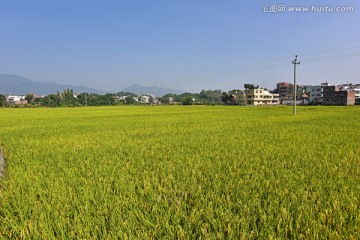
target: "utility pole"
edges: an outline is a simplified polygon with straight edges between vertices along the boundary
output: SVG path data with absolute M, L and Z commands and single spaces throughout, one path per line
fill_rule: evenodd
M 294 61 L 292 61 L 292 64 L 294 64 L 294 103 L 293 114 L 295 117 L 296 113 L 296 103 L 297 93 L 296 78 L 296 65 L 301 63 L 299 62 L 297 62 L 297 56 L 296 54 Z

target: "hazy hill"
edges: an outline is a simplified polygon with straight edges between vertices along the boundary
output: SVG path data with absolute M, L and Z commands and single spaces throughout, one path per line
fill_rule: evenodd
M 182 94 L 183 92 L 179 90 L 167 88 L 155 87 L 157 86 L 148 87 L 135 84 L 136 85 L 133 85 L 123 89 L 124 92 L 131 92 L 139 95 L 142 94 L 151 94 L 159 97 L 170 93 L 175 94 Z
M 100 94 L 105 92 L 97 89 L 89 88 L 85 86 L 75 86 L 63 84 L 59 84 L 51 82 L 41 82 L 33 81 L 24 77 L 16 75 L 8 74 L 0 74 L 0 94 L 24 95 L 28 93 L 36 93 L 40 95 L 45 95 L 55 93 L 58 91 L 61 92 L 66 89 L 72 89 L 76 92 L 98 93 Z

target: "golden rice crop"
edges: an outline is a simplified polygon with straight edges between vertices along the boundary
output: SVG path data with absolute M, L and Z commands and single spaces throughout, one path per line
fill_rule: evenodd
M 360 177 L 359 124 L 360 107 L 304 107 L 298 109 L 298 114 L 295 118 L 290 107 L 234 107 L 212 106 L 124 107 L 68 108 L 48 109 L 0 109 L 0 146 L 3 150 L 7 163 L 5 176 L 0 180 L 0 238 L 35 239 L 66 239 L 70 238 L 91 239 L 240 239 L 278 238 L 285 239 L 360 239 Z

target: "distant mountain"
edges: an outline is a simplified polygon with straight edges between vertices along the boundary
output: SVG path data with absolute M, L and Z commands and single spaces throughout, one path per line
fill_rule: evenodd
M 28 93 L 36 93 L 40 95 L 45 95 L 54 93 L 61 92 L 66 89 L 72 89 L 76 92 L 80 92 L 97 93 L 101 94 L 105 92 L 96 89 L 85 87 L 87 86 L 76 86 L 59 84 L 52 82 L 39 82 L 28 79 L 21 76 L 9 74 L 0 74 L 0 94 L 24 95 Z
M 139 95 L 142 94 L 151 94 L 160 97 L 170 93 L 175 94 L 180 94 L 184 93 L 182 91 L 168 88 L 163 88 L 154 86 L 150 87 L 143 86 L 135 84 L 136 85 L 133 85 L 123 89 L 124 92 L 129 92 L 134 93 Z

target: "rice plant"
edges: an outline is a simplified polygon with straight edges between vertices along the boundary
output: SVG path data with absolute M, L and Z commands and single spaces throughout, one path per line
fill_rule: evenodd
M 360 107 L 299 107 L 297 117 L 293 116 L 290 107 L 235 107 L 211 106 L 125 107 L 61 108 L 55 109 L 0 109 L 0 146 L 7 163 L 4 176 L 0 179 L 0 238 L 13 239 L 260 239 L 360 239 L 360 188 L 359 125 Z

